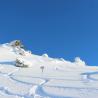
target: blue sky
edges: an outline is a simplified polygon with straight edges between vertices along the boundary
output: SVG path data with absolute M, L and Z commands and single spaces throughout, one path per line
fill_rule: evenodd
M 39 54 L 40 55 L 44 53 L 48 53 L 50 57 L 62 57 L 65 59 L 73 61 L 76 56 L 82 57 L 80 58 L 84 60 L 85 60 L 87 64 L 92 65 L 98 65 L 98 0 L 0 0 L 0 43 L 3 43 L 8 42 L 15 39 L 19 39 L 22 40 L 26 47 L 30 50 L 35 54 Z

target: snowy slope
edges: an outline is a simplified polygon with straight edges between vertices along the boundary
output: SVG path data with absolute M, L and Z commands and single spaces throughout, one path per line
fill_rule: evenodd
M 5 44 L 0 45 L 0 98 L 98 98 L 98 68 L 96 67 L 87 66 L 84 61 L 83 61 L 78 58 L 75 59 L 75 62 L 65 61 L 67 60 L 62 59 L 50 58 L 49 56 L 45 54 L 41 56 L 35 55 L 28 52 L 23 49 L 20 49 L 12 47 L 9 43 Z M 18 57 L 26 63 L 30 65 L 28 68 L 18 67 L 15 66 L 15 61 Z M 41 67 L 41 66 L 45 66 L 44 67 L 43 73 Z M 24 55 L 21 55 L 20 52 L 24 52 Z

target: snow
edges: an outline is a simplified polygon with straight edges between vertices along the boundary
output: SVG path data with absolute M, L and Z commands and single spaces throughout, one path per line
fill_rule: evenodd
M 51 58 L 46 54 L 45 54 L 41 56 L 35 55 L 30 52 L 24 50 L 24 49 L 12 47 L 9 43 L 1 45 L 0 46 L 0 98 L 98 98 L 98 67 L 96 66 L 90 66 L 86 65 L 86 63 L 79 58 L 80 57 L 75 58 L 75 62 L 73 62 L 67 61 L 62 58 Z M 23 62 L 29 66 L 26 68 L 21 67 L 17 67 L 15 66 L 15 62 L 17 58 L 21 60 L 21 62 Z M 41 66 L 44 66 L 43 73 L 42 71 Z M 25 55 L 23 55 L 19 53 L 23 53 Z

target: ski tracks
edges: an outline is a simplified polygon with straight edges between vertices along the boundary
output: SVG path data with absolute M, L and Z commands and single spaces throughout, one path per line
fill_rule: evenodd
M 82 80 L 85 81 L 89 82 L 92 81 L 98 81 L 98 79 L 93 78 L 92 76 L 98 74 L 98 72 L 88 72 L 80 74 L 82 75 Z
M 5 95 L 15 96 L 15 98 L 25 98 L 23 95 L 17 94 L 10 92 L 8 87 L 2 86 L 0 84 L 0 91 Z M 3 78 L 10 78 L 11 80 L 11 76 L 16 72 L 19 71 L 19 68 L 16 69 L 10 72 L 6 73 L 1 72 L 2 68 L 3 70 L 4 68 L 2 65 L 0 68 L 0 75 L 3 76 L 5 77 Z
M 29 83 L 21 81 L 18 80 L 13 77 L 16 71 L 17 73 L 20 69 L 21 68 L 16 68 L 18 69 L 15 69 L 7 73 L 0 72 L 0 75 L 6 77 L 4 78 L 9 78 L 14 81 L 18 83 L 20 83 L 26 85 L 33 85 L 30 89 L 27 94 L 23 95 L 19 94 L 16 93 L 16 94 L 9 91 L 10 88 L 5 87 L 3 86 L 4 87 L 0 86 L 0 90 L 1 92 L 6 94 L 7 95 L 11 95 L 16 97 L 17 98 L 50 98 L 48 97 L 44 97 L 39 94 L 42 93 L 40 94 L 47 95 L 43 93 L 45 92 L 43 92 L 39 90 L 43 87 L 44 84 L 48 82 L 48 80 L 46 79 L 39 78 L 43 81 L 37 85 L 36 85 Z M 0 67 L 0 71 L 1 70 L 5 67 Z M 32 78 L 33 78 L 33 77 L 32 76 Z M 40 92 L 41 93 L 39 93 L 39 92 Z
M 48 82 L 48 80 L 47 79 L 43 79 L 43 80 L 39 85 L 35 85 L 31 87 L 29 91 L 29 95 L 34 97 L 35 98 L 48 98 L 50 97 L 41 96 L 40 93 L 44 94 L 42 95 L 47 95 L 45 94 L 44 93 L 44 92 L 40 90 L 43 86 L 44 84 Z

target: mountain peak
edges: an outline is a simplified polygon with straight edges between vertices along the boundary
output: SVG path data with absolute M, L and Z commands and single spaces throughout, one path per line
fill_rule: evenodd
M 9 42 L 10 46 L 17 47 L 24 48 L 24 46 L 20 40 L 13 40 L 15 41 L 11 41 L 10 44 Z

